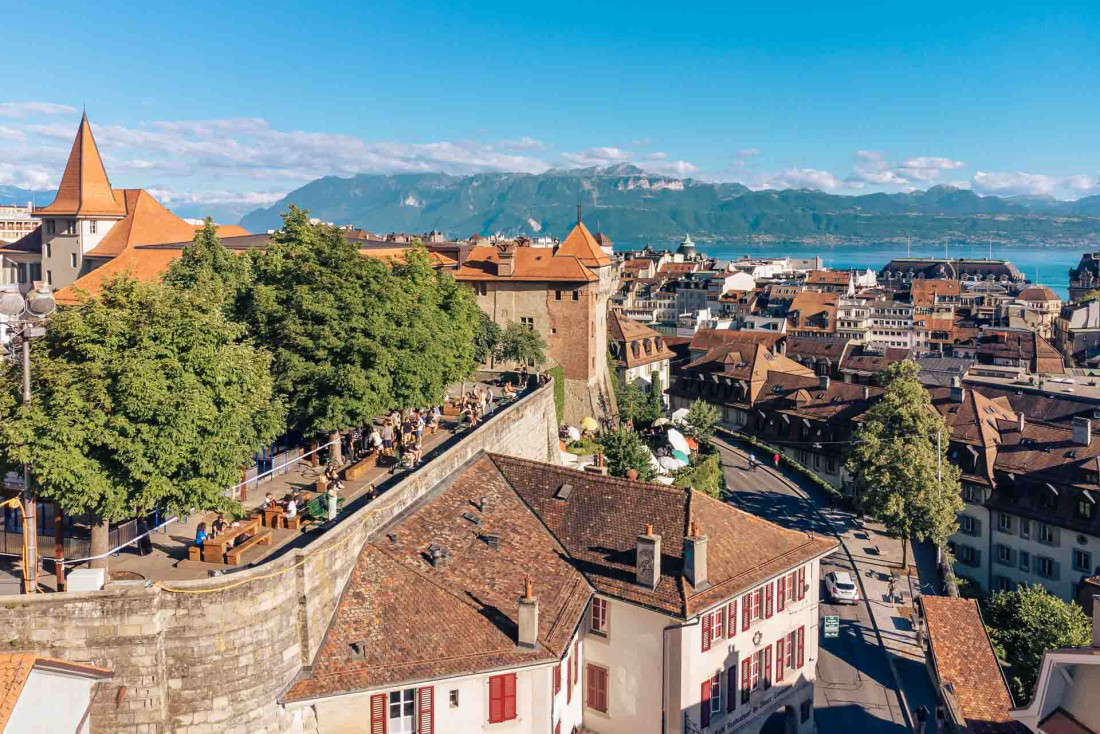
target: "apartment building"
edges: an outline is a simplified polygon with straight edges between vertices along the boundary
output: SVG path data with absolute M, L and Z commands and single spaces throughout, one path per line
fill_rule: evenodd
M 486 731 L 555 734 L 580 730 L 612 734 L 760 731 L 768 727 L 800 734 L 813 732 L 813 690 L 817 652 L 819 561 L 837 548 L 837 541 L 780 528 L 696 492 L 579 472 L 553 465 L 481 453 L 368 540 L 315 659 L 303 670 L 280 700 L 323 733 L 365 729 L 373 734 Z
M 914 309 L 912 304 L 893 300 L 876 300 L 867 302 L 870 312 L 870 327 L 865 338 L 867 343 L 876 346 L 908 349 L 915 346 L 914 318 Z
M 675 355 L 666 344 L 664 335 L 613 310 L 608 317 L 608 342 L 618 381 L 623 385 L 637 383 L 648 393 L 653 387 L 653 373 L 656 372 L 659 380 L 659 389 L 663 392 L 670 385 L 670 364 Z

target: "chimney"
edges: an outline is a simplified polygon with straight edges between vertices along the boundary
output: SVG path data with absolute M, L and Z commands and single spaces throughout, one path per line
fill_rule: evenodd
M 953 376 L 951 379 L 950 396 L 952 402 L 959 403 L 963 402 L 965 398 L 965 390 L 961 385 L 961 379 L 957 376 Z
M 1072 420 L 1072 439 L 1074 444 L 1085 446 L 1091 445 L 1091 422 L 1088 418 L 1076 417 Z
M 532 592 L 532 584 L 530 576 L 525 576 L 524 585 L 524 594 L 519 601 L 518 626 L 518 646 L 529 649 L 536 649 L 538 645 L 538 601 Z
M 625 473 L 626 475 L 625 479 L 629 480 L 634 481 L 638 479 L 639 475 L 638 471 L 633 468 L 627 468 Z
M 868 400 L 870 397 L 870 390 L 868 385 L 863 385 L 862 392 L 863 400 Z
M 513 247 L 509 246 L 505 246 L 498 249 L 497 276 L 508 277 L 514 275 L 515 263 L 515 252 Z
M 1026 422 L 1025 414 L 1023 412 L 1019 412 L 1017 416 L 1017 429 L 1018 433 L 1022 434 L 1025 428 Z
M 653 527 L 651 523 L 647 523 L 643 534 L 639 535 L 637 539 L 636 560 L 636 580 L 638 584 L 650 589 L 656 589 L 660 579 L 661 537 L 653 533 Z
M 582 220 L 582 204 L 578 202 L 577 207 L 577 225 L 581 224 Z
M 697 523 L 693 520 L 690 525 L 688 536 L 684 538 L 683 561 L 684 565 L 683 572 L 687 580 L 694 588 L 698 589 L 709 586 L 707 578 L 707 536 L 699 534 Z
M 819 375 L 819 385 L 820 389 L 824 390 L 828 390 L 830 383 L 830 377 L 827 375 Z

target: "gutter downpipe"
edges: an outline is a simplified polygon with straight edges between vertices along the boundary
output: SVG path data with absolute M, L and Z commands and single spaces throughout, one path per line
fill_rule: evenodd
M 667 634 L 670 630 L 687 628 L 697 625 L 701 623 L 701 616 L 696 615 L 694 621 L 686 623 L 678 623 L 665 626 L 662 631 L 662 730 L 662 734 L 668 734 L 667 722 L 668 682 L 666 673 L 667 645 Z

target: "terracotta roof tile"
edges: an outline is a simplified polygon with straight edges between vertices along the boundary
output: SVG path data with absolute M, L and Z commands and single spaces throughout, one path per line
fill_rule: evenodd
M 608 332 L 610 340 L 619 344 L 618 359 L 628 367 L 641 366 L 667 359 L 671 359 L 676 356 L 666 345 L 664 335 L 649 327 L 635 321 L 616 311 L 611 311 L 608 317 Z
M 55 299 L 59 305 L 74 305 L 80 302 L 82 293 L 91 296 L 97 295 L 107 280 L 122 273 L 127 273 L 132 277 L 143 282 L 152 282 L 162 276 L 173 260 L 181 257 L 182 251 L 174 249 L 150 249 L 130 249 L 86 274 L 70 285 L 62 288 L 55 292 Z
M 124 216 L 125 210 L 117 192 L 112 189 L 101 159 L 86 115 L 82 117 L 55 199 L 50 205 L 36 210 L 37 215 L 81 215 Z
M 800 331 L 819 333 L 834 333 L 836 329 L 836 316 L 839 297 L 835 294 L 811 291 L 801 291 L 793 299 L 788 314 L 788 318 L 792 323 L 792 327 Z
M 1008 714 L 1012 707 L 1012 699 L 1003 678 L 975 600 L 923 595 L 921 600 L 927 625 L 930 650 L 941 683 L 952 687 L 956 701 L 970 731 L 979 734 L 1026 731 Z
M 557 249 L 556 256 L 570 256 L 575 257 L 586 266 L 595 267 L 610 265 L 611 260 L 582 222 L 578 222 L 566 238 Z
M 549 282 L 590 282 L 599 280 L 598 276 L 586 267 L 577 257 L 554 252 L 548 248 L 519 247 L 514 250 L 514 273 L 509 276 L 498 275 L 499 252 L 496 247 L 476 246 L 471 249 L 462 265 L 454 274 L 457 281 L 490 281 L 499 280 Z

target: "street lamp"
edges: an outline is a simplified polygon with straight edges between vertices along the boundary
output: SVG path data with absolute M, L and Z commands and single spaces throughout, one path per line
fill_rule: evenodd
M 10 332 L 21 341 L 23 389 L 22 401 L 24 405 L 29 405 L 31 400 L 30 362 L 30 339 L 43 336 L 46 329 L 40 322 L 57 308 L 52 292 L 45 286 L 40 284 L 24 298 L 19 292 L 0 292 L 0 314 L 7 317 Z M 38 564 L 36 502 L 29 464 L 24 464 L 23 509 L 24 582 L 23 593 L 37 593 L 37 570 Z

